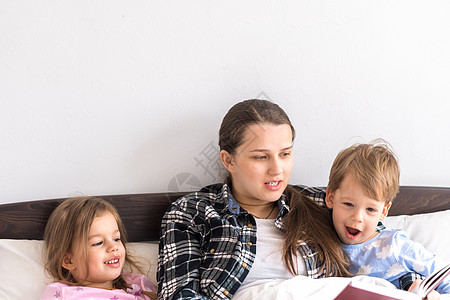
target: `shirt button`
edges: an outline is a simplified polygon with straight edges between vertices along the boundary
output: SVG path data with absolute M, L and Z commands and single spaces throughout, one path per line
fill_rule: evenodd
M 247 266 L 247 263 L 243 262 L 245 263 L 242 263 L 242 267 L 245 268 L 247 268 L 248 264 Z
M 223 293 L 226 297 L 229 293 L 227 290 L 224 290 Z
M 232 210 L 235 211 L 237 210 L 237 207 L 232 207 Z
M 210 253 L 213 254 L 215 251 L 215 249 L 210 249 Z
M 247 226 L 250 228 L 254 227 L 253 226 L 250 222 Z
M 247 242 L 248 247 L 249 246 L 252 246 L 254 244 L 251 242 Z

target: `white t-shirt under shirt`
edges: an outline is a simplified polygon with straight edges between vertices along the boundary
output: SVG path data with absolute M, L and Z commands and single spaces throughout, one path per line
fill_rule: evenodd
M 273 219 L 256 219 L 257 233 L 256 256 L 255 260 L 249 273 L 236 293 L 240 293 L 248 288 L 276 280 L 290 279 L 294 276 L 287 268 L 282 259 L 284 235 L 274 224 L 275 220 Z M 297 268 L 299 275 L 306 275 L 306 267 L 303 259 L 301 255 L 297 255 Z

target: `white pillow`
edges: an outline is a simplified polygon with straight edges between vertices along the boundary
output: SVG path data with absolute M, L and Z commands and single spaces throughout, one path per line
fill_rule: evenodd
M 449 210 L 432 213 L 415 215 L 389 216 L 382 222 L 390 229 L 404 229 L 407 233 L 410 239 L 421 244 L 429 251 L 437 256 L 441 264 L 443 263 L 448 264 L 450 263 L 450 232 L 450 210 Z
M 137 262 L 141 268 L 142 272 L 148 277 L 153 284 L 157 287 L 156 273 L 157 271 L 158 243 L 159 242 L 132 242 L 127 244 L 127 250 L 129 254 L 133 256 L 133 257 Z M 131 271 L 137 272 L 137 270 L 133 270 Z
M 45 275 L 42 256 L 42 241 L 28 240 L 0 240 L 0 255 L 1 259 L 0 268 L 0 282 L 5 283 L 0 285 L 0 299 L 39 299 L 46 285 L 45 283 L 48 279 Z
M 0 267 L 0 299 L 4 300 L 31 299 L 39 299 L 47 284 L 52 282 L 51 278 L 45 273 L 43 263 L 43 241 L 37 240 L 22 240 L 0 239 L 0 256 L 1 260 Z M 128 253 L 134 257 L 141 267 L 143 271 L 155 286 L 157 286 L 156 279 L 158 244 L 157 242 L 141 242 L 137 243 L 128 243 L 127 246 Z

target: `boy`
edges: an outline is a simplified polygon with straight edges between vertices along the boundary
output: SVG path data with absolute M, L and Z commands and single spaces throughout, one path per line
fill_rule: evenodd
M 435 256 L 427 251 L 423 246 L 408 239 L 404 231 L 400 230 L 376 230 L 378 223 L 386 217 L 393 201 L 399 189 L 399 169 L 396 156 L 385 142 L 381 140 L 381 143 L 361 144 L 354 145 L 340 152 L 333 163 L 330 173 L 326 196 L 326 204 L 332 211 L 332 219 L 337 233 L 343 243 L 344 250 L 349 257 L 351 265 L 350 272 L 355 275 L 366 275 L 383 278 L 391 282 L 398 288 L 400 287 L 399 278 L 407 273 L 413 272 L 426 276 L 430 275 L 435 269 Z M 438 286 L 437 291 L 441 293 L 450 293 L 450 280 L 447 279 Z

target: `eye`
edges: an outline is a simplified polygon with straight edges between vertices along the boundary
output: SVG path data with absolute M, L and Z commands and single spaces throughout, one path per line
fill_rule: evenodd
M 377 210 L 373 208 L 367 208 L 367 211 L 372 212 L 377 212 Z
M 291 155 L 291 152 L 284 152 L 286 153 L 282 153 L 281 156 L 281 157 L 285 158 L 283 157 L 287 157 Z
M 349 202 L 344 202 L 343 205 L 349 207 L 353 207 L 353 204 Z
M 103 241 L 98 241 L 100 242 L 97 242 L 91 245 L 94 246 L 101 246 L 103 243 Z
M 255 156 L 254 158 L 257 160 L 262 160 L 266 158 L 266 156 Z
M 122 240 L 119 238 L 115 238 L 114 241 L 116 242 L 120 242 Z

